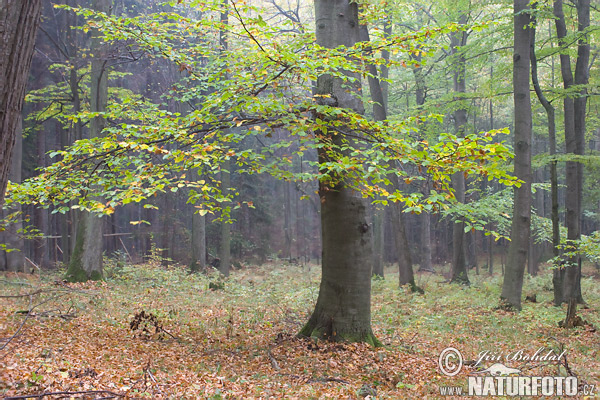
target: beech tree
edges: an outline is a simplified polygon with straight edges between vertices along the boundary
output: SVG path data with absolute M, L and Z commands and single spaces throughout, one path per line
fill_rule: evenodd
M 576 5 L 579 33 L 575 71 L 573 75 L 571 60 L 568 48 L 569 42 L 562 0 L 555 0 L 554 5 L 554 12 L 556 29 L 560 48 L 560 67 L 563 84 L 566 93 L 563 101 L 564 107 L 564 132 L 566 153 L 575 156 L 584 156 L 586 119 L 587 89 L 589 78 L 590 45 L 587 38 L 587 30 L 590 24 L 590 0 L 577 0 Z M 566 182 L 567 188 L 565 197 L 567 236 L 567 251 L 569 256 L 565 263 L 564 282 L 557 282 L 555 288 L 562 286 L 563 301 L 569 301 L 583 302 L 580 286 L 581 274 L 581 256 L 578 251 L 578 242 L 581 237 L 583 178 L 583 167 L 579 160 L 570 159 L 566 163 Z M 569 92 L 576 84 L 578 89 L 574 94 Z M 556 292 L 554 297 L 561 297 Z
M 318 299 L 311 318 L 301 331 L 302 335 L 332 340 L 364 341 L 375 345 L 379 343 L 371 331 L 370 297 L 371 293 L 372 251 L 371 229 L 367 221 L 367 204 L 361 193 L 344 183 L 344 175 L 331 176 L 334 184 L 320 183 L 319 194 L 321 198 L 321 225 L 323 242 L 322 275 Z M 316 39 L 318 44 L 326 48 L 336 48 L 340 46 L 353 47 L 360 39 L 360 35 L 357 4 L 348 0 L 315 0 Z M 318 77 L 315 94 L 339 107 L 345 108 L 361 114 L 364 110 L 360 95 L 360 79 L 357 75 L 350 87 L 344 87 L 344 82 L 340 79 L 326 74 Z M 324 141 L 331 141 L 340 146 L 348 139 L 331 131 L 325 132 Z M 321 150 L 318 158 L 323 162 L 327 161 L 328 155 Z
M 504 278 L 501 297 L 507 306 L 520 310 L 523 281 L 529 247 L 531 215 L 531 184 L 532 180 L 531 165 L 531 147 L 532 121 L 530 91 L 530 52 L 531 30 L 531 16 L 528 10 L 529 0 L 514 0 L 514 51 L 513 56 L 514 120 L 514 173 L 522 182 L 520 186 L 514 189 L 514 200 L 512 224 L 510 237 L 511 241 L 508 251 L 506 270 Z
M 101 279 L 103 271 L 103 220 L 99 214 L 88 212 L 82 212 L 77 229 L 75 244 L 66 276 L 68 280 L 76 282 Z M 92 112 L 102 113 L 106 111 L 108 96 L 108 71 L 106 67 L 106 46 L 102 42 L 101 32 L 94 30 L 90 49 L 92 54 L 91 70 L 90 75 L 91 79 L 90 88 L 90 108 Z M 96 116 L 91 119 L 89 133 L 91 138 L 99 137 L 103 132 L 106 122 L 103 116 Z M 95 10 L 106 14 L 110 11 L 111 0 L 95 0 L 94 6 Z
M 385 113 L 372 120 L 365 118 L 360 78 L 365 72 L 365 47 L 392 49 L 405 55 L 423 51 L 423 43 L 435 36 L 462 29 L 456 26 L 414 32 L 406 36 L 389 34 L 364 43 L 359 38 L 358 3 L 348 0 L 316 0 L 316 44 L 312 33 L 299 34 L 303 29 L 282 30 L 268 24 L 254 6 L 230 1 L 229 24 L 219 17 L 223 0 L 195 4 L 202 12 L 199 20 L 183 15 L 186 5 L 174 5 L 176 11 L 130 17 L 116 16 L 85 9 L 73 10 L 91 19 L 87 26 L 102 31 L 107 41 L 126 41 L 130 50 L 165 59 L 187 74 L 185 84 L 169 85 L 165 98 L 192 106 L 190 112 L 178 113 L 159 101 L 125 91 L 121 101 L 111 101 L 104 112 L 81 112 L 70 119 L 93 121 L 102 114 L 106 123 L 101 133 L 79 140 L 69 147 L 52 153 L 58 160 L 11 191 L 11 202 L 51 204 L 58 213 L 76 209 L 111 214 L 120 206 L 187 188 L 188 201 L 204 213 L 227 217 L 233 209 L 247 206 L 241 202 L 232 202 L 239 180 L 253 174 L 269 174 L 281 180 L 310 184 L 318 182 L 321 211 L 322 247 L 322 280 L 315 310 L 300 334 L 332 340 L 364 341 L 378 345 L 371 328 L 370 307 L 372 260 L 371 227 L 366 217 L 369 200 L 379 204 L 402 203 L 405 212 L 437 211 L 451 201 L 450 176 L 460 171 L 467 175 L 484 175 L 510 185 L 515 181 L 502 167 L 510 157 L 507 147 L 493 139 L 496 132 L 459 136 L 439 130 L 434 141 L 423 140 L 416 134 L 420 121 L 413 118 L 385 120 Z M 404 193 L 396 182 L 426 179 L 437 183 L 428 193 Z M 228 184 L 222 180 L 228 162 L 237 171 Z M 225 30 L 231 40 L 226 49 L 219 49 L 219 36 Z M 190 171 L 201 172 L 201 179 L 190 179 Z M 285 130 L 287 135 L 277 135 L 278 130 Z M 261 146 L 247 146 L 249 140 Z M 292 169 L 296 161 L 301 168 Z M 205 40 L 196 40 L 203 33 Z

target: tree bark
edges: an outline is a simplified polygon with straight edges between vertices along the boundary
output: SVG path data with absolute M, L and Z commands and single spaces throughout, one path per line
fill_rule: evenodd
M 0 271 L 5 270 L 17 272 L 25 272 L 24 247 L 24 240 L 20 235 L 19 231 L 23 226 L 22 219 L 19 214 L 15 223 L 8 226 L 5 231 L 0 231 L 0 244 L 5 244 L 8 251 L 0 250 Z M 22 145 L 23 140 L 22 131 L 22 121 L 20 117 L 17 126 L 16 137 L 11 159 L 10 180 L 16 183 L 21 183 Z M 9 210 L 0 210 L 0 217 L 6 216 L 6 214 L 21 211 L 21 205 L 19 204 Z
M 577 0 L 578 32 L 581 35 L 578 41 L 578 49 L 574 80 L 576 85 L 581 86 L 579 94 L 574 100 L 575 155 L 583 156 L 585 151 L 586 115 L 586 110 L 588 94 L 590 50 L 589 37 L 586 32 L 590 25 L 590 0 Z M 581 291 L 581 273 L 582 261 L 581 256 L 578 253 L 575 268 L 567 269 L 565 277 L 565 299 L 568 303 L 572 300 L 578 303 L 584 303 Z M 581 240 L 583 210 L 582 206 L 583 196 L 583 183 L 584 175 L 582 162 L 577 162 L 577 199 L 576 208 L 578 227 L 578 231 L 576 232 L 577 240 Z
M 219 270 L 224 276 L 228 276 L 230 272 L 231 258 L 231 224 L 227 221 L 222 221 L 220 225 L 220 233 L 219 262 Z M 225 193 L 231 188 L 230 176 L 230 170 L 231 164 L 229 159 L 223 163 L 221 171 L 221 190 Z
M 0 0 L 0 206 L 3 203 L 11 166 L 11 155 L 14 145 L 22 108 L 25 90 L 34 50 L 35 40 L 41 9 L 41 0 Z
M 514 205 L 511 232 L 511 240 L 508 251 L 508 256 L 501 297 L 505 306 L 520 310 L 524 271 L 527 260 L 530 234 L 531 208 L 531 149 L 532 121 L 529 78 L 530 74 L 530 67 L 531 17 L 527 11 L 529 0 L 514 0 L 514 43 L 513 66 L 514 108 L 515 119 L 514 126 L 514 175 L 523 182 L 520 187 L 514 189 Z
M 532 81 L 537 97 L 544 108 L 547 116 L 549 144 L 549 152 L 550 156 L 556 156 L 556 132 L 555 109 L 545 96 L 539 83 L 537 71 L 537 61 L 535 51 L 535 45 L 536 25 L 535 20 L 532 29 L 531 46 L 531 67 Z M 552 242 L 552 249 L 554 258 L 558 259 L 560 252 L 560 222 L 559 218 L 558 185 L 557 161 L 553 159 L 550 164 L 551 204 Z M 563 290 L 564 270 L 560 268 L 560 265 L 554 265 L 553 274 L 554 304 L 559 307 L 563 301 Z
M 320 182 L 319 193 L 321 200 L 322 258 L 322 278 L 316 306 L 308 322 L 301 331 L 300 335 L 335 341 L 350 341 L 367 342 L 377 346 L 379 343 L 372 333 L 370 307 L 372 260 L 372 249 L 371 230 L 367 222 L 367 205 L 360 193 L 346 186 L 341 176 L 331 176 L 334 182 L 333 186 Z M 315 0 L 316 32 L 317 43 L 324 47 L 331 48 L 354 45 L 359 40 L 358 5 L 350 0 Z M 332 99 L 337 99 L 337 106 L 361 113 L 364 112 L 361 99 L 357 95 L 360 91 L 360 80 L 353 82 L 344 82 L 340 79 L 325 74 L 318 77 L 315 94 L 330 95 Z M 339 145 L 344 139 L 329 132 L 328 139 Z M 322 149 L 318 154 L 321 162 L 325 161 L 326 155 Z
M 456 221 L 453 225 L 452 236 L 453 240 L 452 275 L 451 282 L 467 285 L 470 283 L 468 278 L 465 251 L 465 242 L 464 223 Z M 453 76 L 454 92 L 463 95 L 466 93 L 466 60 L 459 47 L 466 45 L 467 37 L 467 32 L 456 32 L 451 35 L 451 52 L 456 57 Z M 458 172 L 452 175 L 451 180 L 457 202 L 465 203 L 465 178 L 463 172 Z M 464 136 L 467 120 L 467 110 L 462 104 L 454 113 L 455 130 L 459 136 Z M 462 14 L 458 22 L 462 24 L 466 23 L 466 15 Z M 459 96 L 454 100 L 463 101 Z
M 76 241 L 66 277 L 70 281 L 102 280 L 103 268 L 103 221 L 102 217 L 89 212 L 85 212 L 80 215 Z M 102 112 L 106 111 L 108 96 L 108 72 L 106 65 L 105 48 L 102 43 L 99 32 L 94 29 L 90 50 L 92 56 L 90 76 L 90 111 L 95 112 Z M 89 131 L 90 137 L 98 137 L 104 129 L 106 122 L 103 117 L 95 117 L 90 122 L 90 127 Z M 111 0 L 96 0 L 93 7 L 97 11 L 108 13 L 110 9 Z
M 568 302 L 573 298 L 582 301 L 580 289 L 581 267 L 581 258 L 577 251 L 577 242 L 581 236 L 581 222 L 582 212 L 581 203 L 582 195 L 583 173 L 582 165 L 576 160 L 566 161 L 566 189 L 565 200 L 568 251 L 573 254 L 564 261 L 565 267 L 563 286 L 563 301 Z M 567 32 L 562 0 L 555 0 L 554 5 L 555 23 L 561 51 L 560 57 L 561 71 L 564 89 L 569 89 L 573 84 L 580 85 L 587 85 L 589 78 L 588 66 L 590 49 L 585 36 L 578 40 L 578 53 L 575 70 L 575 79 L 573 76 L 570 57 L 568 53 Z M 587 102 L 587 88 L 582 88 L 575 99 L 568 96 L 564 98 L 564 125 L 566 153 L 574 155 L 583 155 L 584 149 L 585 121 L 585 109 Z M 579 33 L 583 33 L 590 24 L 590 4 L 589 0 L 577 0 L 578 28 Z

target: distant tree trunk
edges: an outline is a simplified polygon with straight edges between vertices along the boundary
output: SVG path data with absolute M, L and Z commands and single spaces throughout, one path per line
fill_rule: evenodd
M 6 251 L 0 250 L 0 271 L 5 270 L 17 272 L 25 272 L 24 245 L 24 241 L 18 232 L 23 226 L 21 215 L 19 215 L 15 223 L 10 225 L 5 231 L 0 231 L 0 244 L 5 244 L 10 251 Z M 15 144 L 12 152 L 10 173 L 9 177 L 11 181 L 17 183 L 21 182 L 22 144 L 23 140 L 22 131 L 22 121 L 20 117 L 17 126 Z M 5 217 L 8 213 L 21 212 L 21 205 L 18 205 L 9 210 L 0 210 L 0 217 Z
M 191 243 L 192 249 L 192 258 L 190 266 L 192 272 L 204 271 L 206 268 L 206 217 L 194 211 L 192 218 L 192 238 Z
M 520 187 L 514 189 L 514 204 L 511 233 L 511 240 L 508 251 L 508 256 L 501 297 L 506 306 L 520 310 L 524 271 L 527 260 L 530 234 L 531 210 L 531 183 L 532 179 L 531 166 L 531 149 L 532 121 L 529 78 L 530 74 L 530 68 L 531 16 L 527 11 L 529 0 L 514 0 L 514 44 L 513 67 L 514 107 L 515 120 L 514 127 L 514 175 L 523 182 Z
M 220 227 L 221 237 L 220 235 L 219 256 L 219 271 L 225 276 L 229 275 L 231 263 L 231 224 L 227 221 L 222 221 Z M 231 188 L 230 176 L 231 162 L 228 160 L 223 162 L 221 172 L 221 179 L 222 185 L 221 190 L 225 193 Z M 228 47 L 227 33 L 224 29 L 219 31 L 220 48 L 222 52 L 226 51 Z M 221 23 L 228 24 L 228 0 L 222 0 L 222 10 L 220 16 Z
M 383 214 L 385 210 L 373 207 L 373 261 L 373 275 L 384 277 L 383 259 L 384 243 Z M 387 121 L 387 101 L 380 81 L 378 77 L 379 73 L 375 64 L 369 62 L 368 67 L 368 71 L 371 76 L 368 77 L 370 95 L 373 102 L 373 117 L 375 121 Z M 369 30 L 367 25 L 361 25 L 360 30 L 360 40 L 367 43 L 370 42 Z M 372 51 L 367 49 L 366 56 L 371 56 Z
M 470 283 L 468 278 L 465 248 L 465 242 L 464 223 L 460 222 L 453 223 L 452 238 L 453 247 L 452 268 L 452 275 L 451 282 L 467 285 Z M 467 32 L 456 32 L 451 35 L 451 49 L 455 58 L 455 62 L 453 78 L 454 84 L 454 92 L 460 96 L 466 94 L 466 59 L 460 48 L 466 44 L 468 35 Z M 457 202 L 465 203 L 465 178 L 463 172 L 458 172 L 452 175 L 451 180 Z M 460 105 L 454 113 L 454 117 L 455 129 L 458 135 L 464 136 L 467 120 L 467 111 L 464 105 Z M 462 14 L 458 22 L 462 24 L 466 23 L 466 15 Z M 462 103 L 464 99 L 460 97 L 455 98 Z
M 421 224 L 421 258 L 419 271 L 431 272 L 435 272 L 433 266 L 432 260 L 431 237 L 431 214 L 427 212 L 423 212 L 420 216 Z
M 283 182 L 282 186 L 284 194 L 284 238 L 285 236 L 284 245 L 284 251 L 282 257 L 286 259 L 290 262 L 292 261 L 292 214 L 291 209 L 292 207 L 290 189 L 290 183 L 286 182 Z
M 77 282 L 102 279 L 103 269 L 103 220 L 101 216 L 88 212 L 82 213 L 77 231 L 77 238 L 66 276 L 67 280 Z M 95 112 L 106 112 L 108 93 L 108 73 L 106 65 L 105 49 L 98 31 L 94 29 L 90 50 L 92 56 L 90 76 L 90 111 Z M 103 117 L 95 117 L 90 122 L 90 137 L 98 137 L 104 129 L 106 122 Z M 110 9 L 111 0 L 95 0 L 93 7 L 96 11 L 108 13 Z
M 33 255 L 33 259 L 40 268 L 47 268 L 49 265 L 49 257 L 48 244 L 49 240 L 45 236 L 50 234 L 48 226 L 49 214 L 47 209 L 40 207 L 35 207 L 33 211 L 33 218 L 36 228 L 43 235 L 40 237 L 36 237 L 33 241 L 34 250 Z M 42 129 L 36 133 L 37 167 L 46 167 L 46 154 L 47 150 L 46 145 L 46 132 Z
M 3 203 L 11 166 L 11 156 L 20 119 L 26 85 L 34 50 L 35 40 L 41 9 L 41 0 L 24 1 L 20 0 L 0 0 L 0 43 L 0 206 Z
M 375 345 L 380 344 L 372 333 L 370 307 L 372 262 L 371 233 L 366 217 L 367 207 L 365 199 L 356 191 L 346 186 L 340 176 L 332 176 L 335 183 L 332 187 L 320 182 L 322 243 L 322 275 L 318 299 L 313 313 L 308 322 L 301 331 L 300 335 L 336 341 L 352 341 L 367 342 Z M 349 0 L 315 0 L 316 32 L 317 44 L 327 48 L 354 45 L 359 39 L 358 4 Z M 320 75 L 314 93 L 322 95 L 330 95 L 337 100 L 337 106 L 353 110 L 360 113 L 364 111 L 361 99 L 357 95 L 360 91 L 360 78 L 353 82 L 345 82 L 330 75 Z M 343 139 L 338 135 L 329 134 L 328 139 L 339 145 Z M 320 150 L 319 159 L 324 162 L 326 155 Z M 351 142 L 351 138 L 345 138 Z
M 374 250 L 374 254 L 373 275 L 381 277 L 384 277 L 384 265 L 383 261 L 384 255 L 384 222 L 383 218 L 384 210 L 375 208 L 374 211 L 373 222 Z
M 423 291 L 416 284 L 414 277 L 413 264 L 406 232 L 406 228 L 403 211 L 400 203 L 392 205 L 392 224 L 394 227 L 394 231 L 395 245 L 397 252 L 399 271 L 399 286 L 409 285 L 412 291 Z M 398 181 L 397 177 L 391 181 Z M 398 187 L 400 183 L 396 182 L 396 187 Z
M 220 225 L 221 231 L 219 254 L 219 270 L 224 276 L 228 276 L 230 271 L 231 259 L 231 224 L 227 221 L 222 221 Z M 223 163 L 221 171 L 221 179 L 222 185 L 221 190 L 225 193 L 231 188 L 230 173 L 231 163 L 229 159 Z
M 430 225 L 431 216 L 428 211 L 423 211 L 418 217 L 421 223 L 421 232 L 420 249 L 421 253 L 419 270 L 433 272 L 431 250 Z M 416 87 L 415 91 L 417 110 L 422 113 L 422 108 L 425 103 L 426 90 L 425 77 L 424 77 L 421 63 L 422 61 L 422 57 L 419 53 L 418 55 L 411 55 L 411 59 L 417 63 L 413 69 L 413 73 L 415 80 Z M 425 195 L 429 195 L 429 185 L 427 184 L 423 190 Z M 420 129 L 424 131 L 425 123 L 420 123 Z
M 556 132 L 555 109 L 545 96 L 539 83 L 537 71 L 537 61 L 535 53 L 535 43 L 536 25 L 535 20 L 532 29 L 531 48 L 531 70 L 533 86 L 537 96 L 540 102 L 546 111 L 548 124 L 549 148 L 550 156 L 556 156 Z M 558 259 L 560 252 L 560 222 L 559 218 L 558 185 L 557 161 L 553 159 L 550 164 L 551 204 L 552 242 L 552 249 L 554 258 Z M 563 292 L 564 270 L 560 266 L 555 264 L 553 271 L 554 305 L 559 306 L 563 303 Z

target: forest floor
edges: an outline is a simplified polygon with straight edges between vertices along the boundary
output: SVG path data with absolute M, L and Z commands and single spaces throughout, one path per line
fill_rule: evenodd
M 145 265 L 107 266 L 105 282 L 66 285 L 57 273 L 40 276 L 5 274 L 0 280 L 0 397 L 56 393 L 52 398 L 206 398 L 211 399 L 234 398 L 360 399 L 364 397 L 402 399 L 451 399 L 440 395 L 440 386 L 465 386 L 479 353 L 489 351 L 498 355 L 514 354 L 518 350 L 530 355 L 540 348 L 564 353 L 570 372 L 577 375 L 580 384 L 596 384 L 596 396 L 600 396 L 600 332 L 588 326 L 567 330 L 557 327 L 566 310 L 552 306 L 551 274 L 526 278 L 524 294 L 536 294 L 537 302 L 525 302 L 521 313 L 498 310 L 501 277 L 471 273 L 472 285 L 468 287 L 447 284 L 443 275 L 419 274 L 416 281 L 425 291 L 424 296 L 397 287 L 397 274 L 389 267 L 385 280 L 373 279 L 373 331 L 384 345 L 381 349 L 359 344 L 334 344 L 295 337 L 310 314 L 318 293 L 319 271 L 281 262 L 234 271 L 221 290 L 209 290 L 209 282 L 218 282 L 216 276 L 189 275 L 183 267 L 160 267 L 157 261 Z M 578 311 L 583 318 L 600 329 L 600 273 L 587 265 L 582 285 L 587 307 Z M 559 362 L 505 361 L 508 366 L 521 369 L 524 375 L 539 376 L 568 375 L 563 359 Z M 460 350 L 466 365 L 458 376 L 445 377 L 437 366 L 440 352 L 450 346 Z

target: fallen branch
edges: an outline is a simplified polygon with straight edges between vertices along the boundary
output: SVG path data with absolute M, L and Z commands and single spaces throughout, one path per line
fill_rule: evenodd
M 46 392 L 38 394 L 21 395 L 19 396 L 5 397 L 5 400 L 11 400 L 37 398 L 42 398 L 48 396 L 68 396 L 72 395 L 99 394 L 107 394 L 112 397 L 102 397 L 107 399 L 116 398 L 123 398 L 126 396 L 111 391 L 105 390 L 92 390 L 90 391 L 72 391 L 50 392 Z

